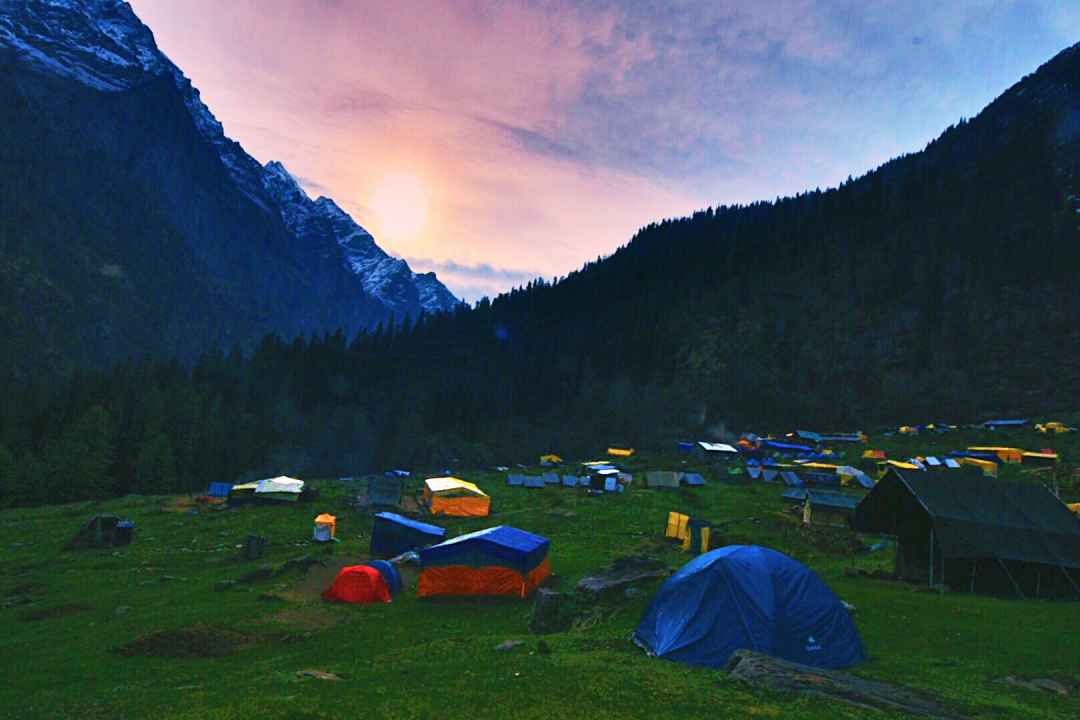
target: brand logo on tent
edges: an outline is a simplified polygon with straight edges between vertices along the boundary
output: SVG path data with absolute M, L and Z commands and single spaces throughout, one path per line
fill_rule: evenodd
M 819 652 L 822 648 L 821 646 L 812 635 L 807 638 L 806 651 L 809 652 Z

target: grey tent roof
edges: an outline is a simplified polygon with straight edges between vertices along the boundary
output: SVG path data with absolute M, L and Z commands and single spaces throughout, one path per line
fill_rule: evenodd
M 400 504 L 403 490 L 402 481 L 399 477 L 372 476 L 368 482 L 367 500 L 369 504 L 395 506 Z
M 836 510 L 853 511 L 863 497 L 861 496 L 833 491 L 812 490 L 807 491 L 806 498 L 810 503 L 812 507 L 821 507 Z
M 918 512 L 906 512 L 904 508 L 920 508 L 934 530 L 934 541 L 945 557 L 966 558 L 995 558 L 1080 568 L 1080 522 L 1058 498 L 1041 484 L 1008 482 L 985 477 L 975 469 L 920 472 L 891 468 L 885 476 L 857 507 L 853 524 L 857 530 L 903 536 L 921 532 L 926 520 L 912 517 Z

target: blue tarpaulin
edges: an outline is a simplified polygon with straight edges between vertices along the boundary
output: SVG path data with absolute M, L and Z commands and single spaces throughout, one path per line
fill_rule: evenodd
M 560 484 L 560 477 L 558 473 L 544 473 L 542 476 L 544 484 L 556 485 Z
M 523 477 L 523 486 L 529 488 L 542 488 L 545 486 L 544 479 L 540 476 L 535 476 L 527 475 Z
M 574 487 L 578 486 L 579 482 L 577 476 L 567 475 L 562 476 L 562 482 L 563 486 L 568 487 Z
M 214 482 L 209 485 L 206 495 L 210 497 L 224 498 L 228 498 L 233 486 L 231 483 L 223 482 Z
M 736 649 L 749 649 L 791 661 L 824 668 L 847 668 L 866 659 L 865 649 L 847 610 L 826 584 L 806 566 L 779 552 L 764 547 L 734 545 L 706 553 L 687 564 L 665 582 L 651 602 L 634 633 L 634 641 L 654 656 L 698 666 L 723 667 Z
M 408 551 L 441 542 L 445 537 L 445 530 L 437 526 L 409 519 L 396 513 L 382 512 L 375 514 L 370 549 L 372 556 L 393 557 Z
M 505 566 L 517 569 L 535 567 L 548 553 L 549 539 L 509 526 L 498 526 L 459 536 L 437 545 L 422 550 L 420 554 L 421 566 L 461 564 L 466 565 L 475 564 L 477 557 L 495 558 L 504 561 Z
M 682 452 L 689 452 L 694 451 L 695 443 L 691 442 L 680 441 L 678 444 L 678 449 Z
M 379 571 L 383 578 L 386 582 L 391 595 L 396 595 L 402 589 L 402 583 L 400 575 L 396 567 L 385 560 L 375 560 L 366 564 Z
M 703 486 L 706 484 L 704 478 L 699 473 L 683 473 L 681 479 L 683 484 L 690 486 Z
M 1028 423 L 1028 419 L 999 419 L 997 420 L 989 420 L 984 423 L 984 427 L 991 428 L 1009 428 L 1022 427 Z
M 790 503 L 801 504 L 805 501 L 808 491 L 804 488 L 790 488 L 782 493 L 782 501 Z
M 803 445 L 772 440 L 764 440 L 763 446 L 786 453 L 813 453 L 813 448 Z
M 802 473 L 802 477 L 807 484 L 823 486 L 840 485 L 840 479 L 838 475 L 832 472 L 806 471 Z
M 524 483 L 524 476 L 517 474 L 509 474 L 507 477 L 507 486 L 522 486 Z
M 803 486 L 803 483 L 798 474 L 792 471 L 781 471 L 780 476 L 786 486 L 799 487 Z

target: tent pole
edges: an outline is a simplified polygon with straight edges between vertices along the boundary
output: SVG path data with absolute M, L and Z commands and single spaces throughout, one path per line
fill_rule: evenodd
M 929 585 L 932 587 L 934 583 L 934 559 L 933 548 L 934 534 L 933 527 L 931 527 L 929 539 Z
M 1005 564 L 1001 558 L 996 558 L 999 564 L 1005 572 L 1008 578 L 1012 584 L 1017 595 L 1021 599 L 1026 599 L 1023 593 Z
M 1062 571 L 1066 577 L 1069 581 L 1077 595 L 1080 596 L 1080 588 L 1069 573 L 1064 566 L 1059 566 Z

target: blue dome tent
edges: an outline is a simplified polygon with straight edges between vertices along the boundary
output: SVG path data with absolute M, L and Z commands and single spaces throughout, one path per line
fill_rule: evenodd
M 664 583 L 644 614 L 634 634 L 634 641 L 652 655 L 693 665 L 723 667 L 736 649 L 750 649 L 791 661 L 824 668 L 845 668 L 863 661 L 867 656 L 854 624 L 842 603 L 818 576 L 802 564 L 780 552 L 763 547 L 734 545 L 707 552 L 685 565 Z

